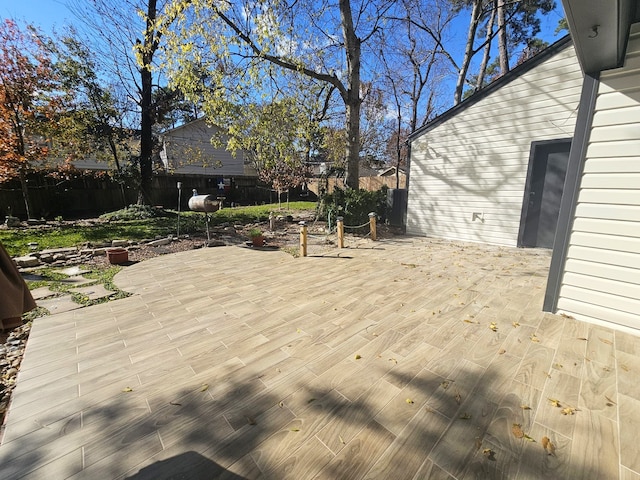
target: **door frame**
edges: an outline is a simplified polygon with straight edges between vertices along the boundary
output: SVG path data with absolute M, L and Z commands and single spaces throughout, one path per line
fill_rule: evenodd
M 547 140 L 535 141 L 531 142 L 527 173 L 524 191 L 522 205 L 519 228 L 517 240 L 517 246 L 521 248 L 536 248 L 524 244 L 524 236 L 527 216 L 529 209 L 529 199 L 532 185 L 535 156 L 538 151 L 553 145 L 562 145 L 567 144 L 570 150 L 572 138 L 563 138 Z

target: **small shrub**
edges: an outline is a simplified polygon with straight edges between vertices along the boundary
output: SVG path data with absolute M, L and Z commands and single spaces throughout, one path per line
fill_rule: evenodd
M 376 213 L 380 219 L 384 219 L 386 215 L 387 187 L 383 186 L 379 191 L 356 190 L 350 189 L 344 190 L 336 188 L 333 193 L 325 195 L 320 206 L 320 216 L 328 222 L 332 229 L 336 223 L 336 217 L 340 216 L 344 217 L 345 226 L 354 226 L 368 223 L 369 219 L 368 214 L 372 212 Z M 363 231 L 368 230 L 368 227 L 364 227 Z
M 139 220 L 165 216 L 167 215 L 163 210 L 147 205 L 132 204 L 125 208 L 117 211 L 107 213 L 100 216 L 101 219 L 112 221 L 124 221 Z

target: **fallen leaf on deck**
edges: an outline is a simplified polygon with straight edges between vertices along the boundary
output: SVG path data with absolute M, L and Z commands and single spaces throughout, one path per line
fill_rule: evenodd
M 531 334 L 530 338 L 532 342 L 539 343 L 540 341 L 535 334 Z
M 576 408 L 572 407 L 566 407 L 560 411 L 564 415 L 574 415 L 577 410 Z
M 248 424 L 251 425 L 256 425 L 256 420 L 249 416 L 245 416 L 245 420 L 246 419 Z
M 281 408 L 285 407 L 284 406 L 284 401 L 283 403 L 282 401 L 278 403 L 278 406 Z
M 468 413 L 466 412 L 459 416 L 461 417 L 458 418 L 465 420 L 471 419 L 473 417 Z
M 620 368 L 626 372 L 628 372 L 630 370 L 629 367 L 623 364 L 622 365 L 621 363 Z
M 355 356 L 356 361 L 357 360 L 358 360 L 362 358 L 361 355 L 357 354 Z
M 526 434 L 524 434 L 523 438 L 528 441 L 530 442 L 534 442 L 534 443 L 537 441 L 528 435 Z
M 339 440 L 341 443 L 342 444 L 346 444 L 346 443 L 343 438 L 343 437 L 339 435 Z
M 395 363 L 395 364 L 399 363 L 397 361 L 397 359 L 393 358 L 389 358 L 389 361 L 391 361 Z
M 459 406 L 461 403 L 461 396 L 459 392 L 456 392 L 455 397 L 456 402 Z
M 531 407 L 527 405 L 521 405 L 520 408 L 524 410 L 531 410 Z
M 490 460 L 495 461 L 495 452 L 492 450 L 488 448 L 487 448 L 483 450 L 483 455 L 489 459 Z
M 522 429 L 520 424 L 514 423 L 512 426 L 512 431 L 513 435 L 517 438 L 523 438 L 525 434 L 524 433 Z
M 605 394 L 605 398 L 607 401 L 606 405 L 609 406 L 617 405 L 616 404 L 616 402 L 615 402 L 607 396 Z
M 599 337 L 599 340 L 603 343 L 610 345 L 613 345 L 613 342 L 607 339 L 606 339 Z
M 491 322 L 491 325 L 490 323 L 489 327 L 492 331 L 496 332 L 498 328 L 497 324 L 495 322 Z
M 516 328 L 520 326 L 519 322 L 514 321 L 513 323 L 512 321 L 512 325 L 515 329 Z
M 414 404 L 414 401 L 412 399 L 408 398 L 405 400 L 407 404 Z
M 309 404 L 315 401 L 317 399 L 313 398 L 309 398 L 311 399 L 307 400 L 307 404 Z
M 549 402 L 555 407 L 560 408 L 561 406 L 561 405 L 560 401 L 556 399 L 548 398 Z
M 502 355 L 506 353 L 506 350 L 504 349 L 500 349 L 498 353 L 500 355 Z
M 122 389 L 122 392 L 131 392 L 134 390 L 130 387 L 124 387 L 126 388 Z
M 584 337 L 578 337 L 577 339 L 579 340 L 588 341 L 588 339 Z
M 563 368 L 563 365 L 559 363 L 555 363 L 554 366 L 554 368 L 561 369 Z
M 555 455 L 555 446 L 548 437 L 544 436 L 541 443 L 543 448 L 545 449 L 548 455 L 556 456 Z
M 180 403 L 175 402 L 171 401 L 168 403 L 171 405 L 178 406 L 182 406 L 182 404 Z
M 298 432 L 301 430 L 298 428 L 291 428 L 290 431 L 293 432 Z
M 441 382 L 440 386 L 445 390 L 450 386 L 450 382 L 448 380 L 444 380 L 446 381 Z
M 208 384 L 202 384 L 202 385 L 200 389 L 201 392 L 205 392 L 204 391 L 208 390 L 209 386 Z

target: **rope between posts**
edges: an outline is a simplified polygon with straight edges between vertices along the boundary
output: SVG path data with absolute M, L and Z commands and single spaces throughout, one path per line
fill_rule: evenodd
M 358 226 L 351 226 L 343 225 L 343 228 L 347 228 L 354 229 L 362 228 L 366 226 L 368 226 L 371 224 L 368 222 Z

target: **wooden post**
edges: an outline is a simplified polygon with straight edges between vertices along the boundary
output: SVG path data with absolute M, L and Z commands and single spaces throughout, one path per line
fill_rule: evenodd
M 369 219 L 370 225 L 371 239 L 376 242 L 376 224 L 377 214 L 373 212 L 372 212 L 370 213 L 369 214 Z
M 307 256 L 307 229 L 306 222 L 302 221 L 300 223 L 299 221 L 300 229 L 300 254 L 303 258 Z
M 338 247 L 340 248 L 344 248 L 344 219 L 342 216 L 338 216 L 337 219 L 337 225 L 338 243 Z

